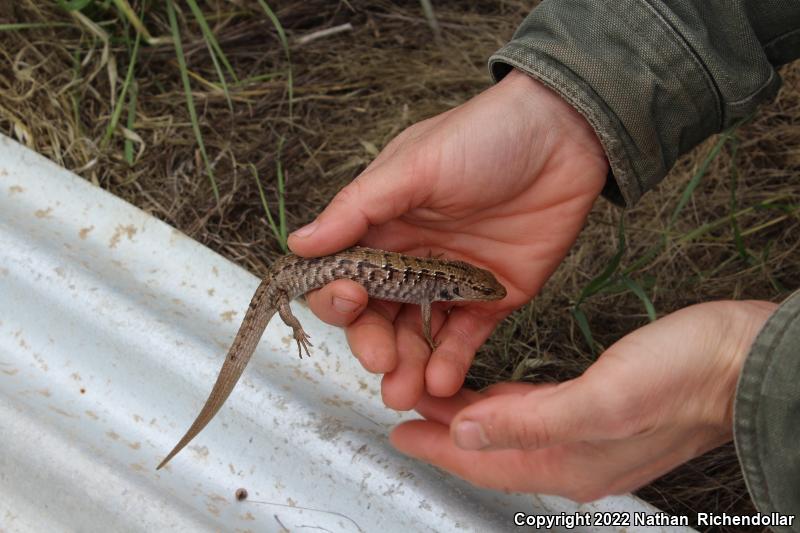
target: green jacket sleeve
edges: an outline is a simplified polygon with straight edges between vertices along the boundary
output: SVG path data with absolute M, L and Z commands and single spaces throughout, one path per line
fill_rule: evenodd
M 734 439 L 748 489 L 759 511 L 765 514 L 779 513 L 784 516 L 794 516 L 791 526 L 771 526 L 775 531 L 800 532 L 800 290 L 788 298 L 768 320 L 757 337 L 746 360 L 738 385 L 734 405 Z
M 752 112 L 759 103 L 774 97 L 781 82 L 774 67 L 800 56 L 800 0 L 543 0 L 523 22 L 510 42 L 489 58 L 490 71 L 497 81 L 513 67 L 523 70 L 556 91 L 586 118 L 595 130 L 608 156 L 612 176 L 604 192 L 613 201 L 631 204 L 661 180 L 679 156 L 715 132 L 719 132 Z

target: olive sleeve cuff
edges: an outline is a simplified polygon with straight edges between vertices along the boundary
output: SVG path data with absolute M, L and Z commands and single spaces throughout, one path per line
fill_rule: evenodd
M 581 113 L 593 127 L 609 158 L 612 178 L 604 192 L 610 199 L 631 205 L 664 177 L 678 157 L 712 134 L 720 131 L 753 112 L 758 103 L 775 96 L 781 81 L 769 59 L 789 60 L 790 53 L 766 53 L 765 46 L 785 52 L 797 38 L 786 38 L 800 26 L 800 4 L 775 0 L 746 1 L 674 0 L 670 2 L 655 0 L 545 0 L 526 18 L 509 43 L 492 55 L 488 63 L 494 80 L 499 80 L 513 68 L 520 69 L 553 89 Z M 774 16 L 782 8 L 781 17 Z
M 740 462 L 749 492 L 759 511 L 766 514 L 776 513 L 795 516 L 792 526 L 776 526 L 771 529 L 783 532 L 800 532 L 800 290 L 788 298 L 768 320 L 757 337 L 746 360 L 738 383 L 734 406 L 734 438 Z

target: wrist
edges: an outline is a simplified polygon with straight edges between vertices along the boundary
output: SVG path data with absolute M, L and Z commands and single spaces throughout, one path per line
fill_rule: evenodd
M 718 360 L 725 361 L 718 401 L 721 406 L 717 422 L 719 426 L 725 433 L 727 441 L 731 438 L 733 427 L 733 408 L 737 384 L 745 362 L 750 352 L 754 340 L 768 319 L 779 305 L 766 301 L 750 300 L 742 301 L 718 302 L 724 305 L 724 319 L 725 326 L 721 332 L 721 340 L 717 354 Z
M 609 163 L 603 147 L 593 127 L 577 110 L 556 92 L 525 72 L 516 69 L 512 69 L 495 87 L 504 92 L 502 97 L 513 99 L 523 114 L 530 117 L 530 124 L 546 124 L 548 129 L 547 135 L 543 137 L 545 153 L 558 154 L 563 146 L 578 147 L 582 156 L 581 164 L 594 166 L 599 171 L 586 173 L 587 179 L 597 180 L 598 195 L 608 176 Z M 569 153 L 575 154 L 574 150 Z

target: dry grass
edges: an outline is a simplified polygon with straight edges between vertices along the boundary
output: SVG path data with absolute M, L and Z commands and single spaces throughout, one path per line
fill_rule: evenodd
M 419 3 L 288 1 L 272 5 L 291 46 L 288 60 L 275 27 L 256 1 L 210 2 L 200 5 L 239 81 L 228 78 L 225 95 L 200 27 L 188 7 L 178 10 L 177 17 L 200 128 L 219 194 L 217 202 L 193 131 L 174 50 L 166 9 L 147 8 L 143 21 L 155 41 L 142 42 L 117 127 L 107 144 L 102 143 L 128 68 L 134 30 L 113 6 L 90 5 L 83 20 L 49 3 L 28 0 L 0 7 L 0 22 L 46 23 L 44 27 L 0 31 L 0 130 L 177 228 L 257 274 L 282 250 L 267 222 L 251 164 L 261 178 L 272 213 L 277 217 L 276 160 L 285 168 L 287 225 L 292 230 L 312 218 L 341 186 L 353 178 L 390 139 L 408 125 L 459 104 L 489 85 L 485 59 L 508 38 L 529 8 L 524 2 L 433 2 L 443 39 L 437 45 Z M 660 316 L 695 302 L 726 298 L 779 299 L 800 285 L 799 205 L 800 137 L 800 68 L 795 64 L 783 70 L 785 85 L 778 99 L 736 132 L 738 150 L 728 143 L 712 163 L 675 225 L 669 229 L 669 218 L 689 180 L 716 140 L 712 139 L 681 160 L 666 181 L 625 214 L 627 245 L 620 267 L 628 268 L 667 233 L 667 246 L 628 274 L 643 287 Z M 580 374 L 595 358 L 571 316 L 573 304 L 590 279 L 602 271 L 616 251 L 620 210 L 603 201 L 597 204 L 579 241 L 536 301 L 507 320 L 474 364 L 470 381 L 477 386 L 504 379 L 561 380 Z M 752 510 L 731 446 L 703 456 L 643 489 L 639 495 L 670 512 Z M 606 346 L 648 320 L 640 298 L 612 286 L 581 303 L 598 346 Z M 353 29 L 298 45 L 298 37 L 348 22 Z M 291 110 L 288 96 L 290 66 L 293 95 Z M 739 243 L 730 214 L 736 213 Z M 730 192 L 735 183 L 736 205 Z M 130 3 L 138 14 L 140 2 Z

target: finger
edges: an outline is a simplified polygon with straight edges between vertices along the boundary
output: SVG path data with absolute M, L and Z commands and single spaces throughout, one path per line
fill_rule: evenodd
M 447 398 L 441 398 L 435 397 L 423 392 L 422 396 L 414 408 L 418 413 L 428 420 L 442 424 L 449 425 L 451 421 L 461 410 L 482 398 L 482 394 L 468 389 L 461 389 L 457 394 Z
M 382 384 L 382 394 L 384 403 L 389 407 L 398 410 L 408 410 L 413 408 L 419 400 L 424 389 L 424 383 L 425 370 L 430 354 L 430 348 L 421 333 L 420 312 L 417 306 L 406 305 L 402 308 L 395 321 L 395 337 L 398 356 L 396 369 L 385 375 Z M 432 332 L 443 318 L 434 311 L 432 322 Z
M 488 397 L 509 394 L 523 394 L 535 389 L 547 389 L 557 386 L 553 384 L 535 384 L 519 382 L 504 382 L 495 384 L 480 392 L 463 388 L 451 397 L 435 397 L 425 392 L 414 409 L 426 419 L 443 424 L 449 425 L 454 417 L 463 409 Z
M 452 429 L 454 442 L 461 448 L 470 450 L 485 449 L 528 449 L 543 448 L 566 443 L 619 437 L 619 419 L 614 416 L 609 399 L 614 393 L 595 386 L 592 381 L 579 378 L 553 387 L 536 388 L 523 394 L 510 394 L 493 396 L 467 407 L 453 420 Z
M 368 300 L 368 295 L 365 289 L 358 283 L 347 279 L 342 279 L 334 281 L 318 290 L 312 291 L 306 294 L 306 299 L 313 313 L 325 322 L 332 325 L 342 327 L 346 326 L 353 322 L 367 306 Z
M 553 490 L 547 476 L 541 476 L 542 469 L 533 461 L 526 461 L 521 451 L 512 450 L 488 452 L 482 451 L 466 451 L 455 446 L 451 440 L 447 426 L 437 423 L 417 420 L 404 423 L 396 427 L 390 434 L 390 441 L 401 452 L 451 472 L 460 477 L 480 486 L 502 490 L 521 490 L 528 491 Z
M 397 349 L 396 345 L 394 321 L 397 314 L 400 310 L 400 304 L 375 300 L 370 300 L 368 306 L 362 313 L 346 330 L 347 339 L 353 353 L 367 371 L 374 373 L 384 373 L 392 372 L 397 367 Z
M 490 386 L 482 392 L 482 398 L 510 394 L 525 394 L 534 390 L 550 390 L 558 385 L 554 383 L 542 383 L 512 382 L 501 382 Z
M 436 337 L 440 344 L 434 352 L 427 367 L 425 377 L 426 389 L 431 395 L 443 397 L 452 395 L 461 388 L 476 351 L 490 335 L 497 322 L 496 318 L 478 314 L 466 308 L 454 308 Z
M 435 249 L 420 246 L 420 243 L 444 241 L 440 232 L 400 219 L 395 219 L 378 226 L 371 226 L 358 242 L 364 246 L 402 252 L 409 255 L 423 257 L 430 255 L 434 255 L 439 252 L 439 247 Z
M 316 220 L 291 234 L 289 238 L 289 247 L 298 254 L 305 256 L 329 254 L 355 244 L 366 232 L 370 226 L 384 223 L 401 215 L 420 204 L 429 192 L 431 182 L 409 172 L 416 166 L 408 164 L 408 157 L 396 156 L 366 171 L 339 192 Z

